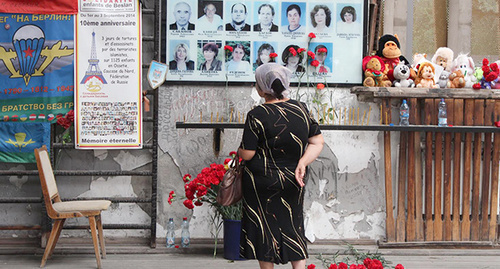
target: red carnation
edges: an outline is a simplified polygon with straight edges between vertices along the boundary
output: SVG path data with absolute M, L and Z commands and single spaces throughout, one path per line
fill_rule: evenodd
M 273 53 L 275 52 L 271 53 L 270 52 L 269 56 L 271 59 L 276 58 L 278 56 L 277 53 Z
M 310 51 L 307 52 L 307 53 L 309 57 L 311 57 L 313 60 L 315 57 L 315 56 L 314 52 Z
M 74 110 L 70 110 L 66 115 L 66 119 L 70 122 L 74 122 Z
M 191 180 L 191 175 L 189 174 L 185 174 L 183 177 L 183 181 L 186 183 Z
M 319 61 L 315 60 L 314 59 L 311 63 L 311 66 L 317 67 L 319 65 Z
M 473 88 L 474 90 L 478 90 L 481 89 L 481 84 L 479 83 L 475 83 L 474 85 L 473 83 Z
M 319 48 L 317 52 L 320 53 L 327 53 L 327 49 L 325 48 Z
M 298 48 L 297 52 L 300 53 L 304 52 L 305 50 L 305 48 Z
M 349 269 L 357 269 L 357 265 L 355 264 L 351 264 L 349 267 Z
M 307 269 L 314 269 L 317 267 L 313 264 L 311 264 L 307 266 Z
M 200 200 L 196 200 L 194 203 L 195 206 L 200 206 L 204 204 L 200 201 Z
M 357 269 L 366 269 L 366 267 L 362 264 L 358 264 L 356 268 Z
M 185 207 L 189 209 L 193 209 L 194 207 L 193 202 L 192 200 L 186 199 L 183 203 Z
M 289 52 L 294 56 L 298 55 L 297 54 L 297 50 L 296 52 L 295 48 L 291 47 L 290 49 L 289 47 Z
M 369 258 L 365 258 L 363 262 L 363 263 L 366 267 L 370 267 L 369 266 L 372 262 L 373 261 Z
M 312 32 L 310 32 L 308 36 L 308 37 L 312 39 L 312 38 L 316 38 L 316 35 Z
M 500 127 L 500 121 L 496 121 L 495 124 L 496 127 Z
M 397 264 L 395 268 L 396 269 L 404 269 L 403 265 L 399 264 Z
M 68 129 L 71 125 L 71 122 L 67 120 L 67 119 L 63 117 L 59 117 L 57 120 L 57 124 L 61 125 L 64 129 Z
M 325 87 L 326 86 L 322 83 L 318 83 L 316 86 L 317 89 L 320 90 L 324 89 Z
M 483 58 L 482 65 L 483 63 L 483 67 L 484 66 L 489 64 L 489 60 L 487 58 Z
M 225 45 L 224 48 L 224 50 L 228 51 L 233 52 L 233 47 L 228 45 Z
M 338 269 L 348 269 L 348 267 L 346 263 L 340 262 L 342 263 L 339 263 Z
M 338 269 L 337 264 L 330 264 L 329 268 L 327 269 Z

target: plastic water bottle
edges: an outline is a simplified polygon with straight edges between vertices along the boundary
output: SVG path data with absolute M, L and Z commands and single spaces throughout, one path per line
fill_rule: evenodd
M 186 217 L 184 217 L 181 226 L 182 230 L 181 235 L 181 245 L 184 249 L 185 248 L 189 247 L 190 241 L 189 222 L 188 222 Z
M 406 100 L 404 98 L 400 107 L 400 124 L 398 125 L 404 126 L 408 126 L 409 124 L 409 107 Z
M 173 219 L 174 218 L 170 218 L 167 224 L 167 230 L 166 247 L 169 248 L 174 248 L 175 246 L 175 225 Z
M 443 98 L 441 101 L 438 106 L 438 126 L 448 126 L 447 121 L 447 111 L 446 104 Z

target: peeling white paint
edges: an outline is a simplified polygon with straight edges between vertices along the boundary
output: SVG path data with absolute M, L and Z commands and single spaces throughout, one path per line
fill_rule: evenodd
M 121 170 L 132 170 L 145 165 L 151 162 L 152 158 L 151 154 L 142 154 L 138 156 L 133 155 L 122 150 L 117 157 L 113 159 L 121 166 Z
M 23 185 L 28 181 L 28 176 L 26 175 L 22 176 L 9 176 L 9 182 L 15 186 L 16 188 L 20 190 Z M 25 166 L 23 165 L 18 165 L 9 169 L 11 171 L 26 170 Z
M 104 150 L 94 149 L 94 157 L 95 157 L 102 161 L 103 160 L 108 156 L 108 150 Z

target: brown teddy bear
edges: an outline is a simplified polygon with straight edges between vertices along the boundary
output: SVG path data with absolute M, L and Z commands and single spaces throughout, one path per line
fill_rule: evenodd
M 392 84 L 385 73 L 385 65 L 380 57 L 376 56 L 367 56 L 363 58 L 363 69 L 365 78 L 362 84 L 366 87 L 391 87 Z
M 456 71 L 452 73 L 449 77 L 449 82 L 448 80 L 447 87 L 450 88 L 461 88 L 465 87 L 466 81 L 465 83 L 465 78 L 461 70 L 456 70 Z

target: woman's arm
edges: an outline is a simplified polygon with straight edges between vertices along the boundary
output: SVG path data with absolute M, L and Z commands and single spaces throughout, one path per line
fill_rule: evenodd
M 324 139 L 322 134 L 318 134 L 309 138 L 307 147 L 303 155 L 299 160 L 297 167 L 295 171 L 295 176 L 296 180 L 301 187 L 305 185 L 303 181 L 304 175 L 305 177 L 306 167 L 316 159 L 322 151 L 324 143 Z
M 251 160 L 254 156 L 256 152 L 256 150 L 247 150 L 240 148 L 238 150 L 239 155 L 243 160 L 247 161 Z

